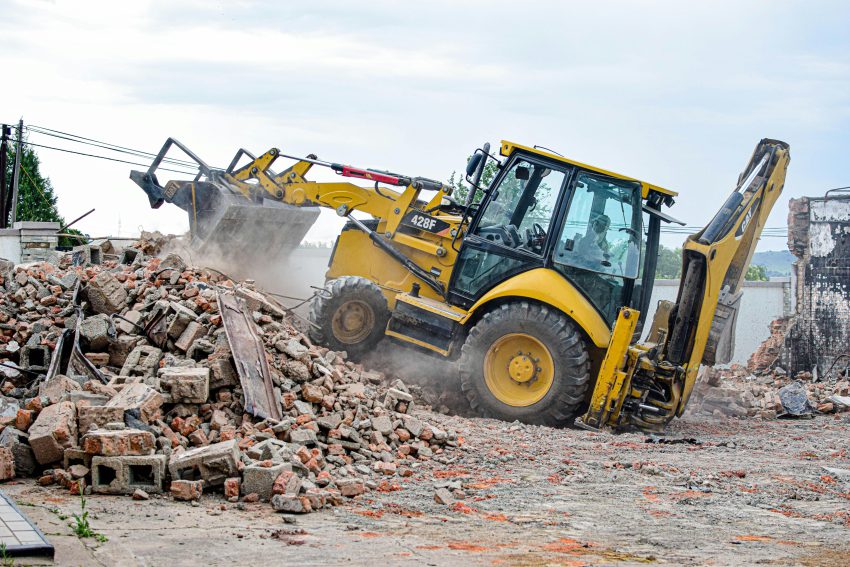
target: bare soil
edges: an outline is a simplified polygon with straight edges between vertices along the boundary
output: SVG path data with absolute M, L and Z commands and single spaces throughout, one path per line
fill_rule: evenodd
M 79 512 L 79 497 L 26 480 L 3 486 L 56 545 L 56 565 L 233 565 L 237 564 L 466 565 L 849 565 L 850 559 L 850 477 L 832 469 L 850 469 L 850 417 L 846 414 L 803 421 L 719 420 L 692 416 L 674 423 L 659 442 L 648 442 L 647 434 L 612 434 L 547 428 L 427 413 L 428 420 L 456 430 L 465 438 L 462 448 L 419 466 L 412 478 L 388 477 L 381 488 L 334 509 L 299 517 L 275 514 L 267 503 L 232 505 L 217 495 L 207 495 L 195 506 L 160 497 L 138 502 L 126 497 L 88 497 L 94 529 L 108 537 L 107 543 L 77 539 L 69 526 L 71 513 Z M 459 488 L 466 496 L 447 506 L 434 502 L 435 487 Z

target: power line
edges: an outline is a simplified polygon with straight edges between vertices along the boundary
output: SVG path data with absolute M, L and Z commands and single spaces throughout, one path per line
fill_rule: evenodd
M 146 158 L 155 158 L 156 154 L 99 141 L 71 134 L 59 133 L 52 133 L 57 131 L 49 131 L 40 127 L 35 127 L 31 126 L 27 128 L 29 132 L 52 137 L 60 139 L 113 151 Z M 162 160 L 177 166 L 194 167 L 198 167 L 196 163 L 167 157 Z
M 85 144 L 93 145 L 116 151 L 120 151 L 131 152 L 146 157 L 157 157 L 156 153 L 141 150 L 90 138 L 45 127 L 34 125 L 26 127 L 36 133 Z M 166 157 L 164 160 L 195 167 L 197 164 L 187 160 L 182 160 L 175 158 Z
M 92 154 L 61 148 L 39 144 L 26 141 L 23 144 L 31 146 L 79 155 L 122 163 L 144 167 L 148 167 L 149 164 L 138 163 L 120 159 Z M 189 172 L 161 167 L 160 170 L 168 171 L 188 175 L 195 175 L 197 172 Z

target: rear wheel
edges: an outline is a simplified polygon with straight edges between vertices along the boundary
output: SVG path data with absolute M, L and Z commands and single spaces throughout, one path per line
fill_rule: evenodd
M 461 386 L 473 409 L 484 415 L 510 421 L 517 420 L 528 423 L 558 426 L 571 425 L 579 411 L 590 383 L 588 354 L 584 340 L 572 320 L 559 312 L 544 306 L 525 302 L 503 304 L 484 316 L 471 330 L 461 350 L 460 365 Z
M 386 299 L 378 286 L 368 279 L 354 276 L 344 276 L 331 281 L 325 287 L 325 291 L 314 300 L 308 319 L 319 327 L 311 329 L 310 336 L 313 341 L 324 345 L 334 350 L 344 350 L 356 357 L 373 348 L 383 338 L 389 315 Z

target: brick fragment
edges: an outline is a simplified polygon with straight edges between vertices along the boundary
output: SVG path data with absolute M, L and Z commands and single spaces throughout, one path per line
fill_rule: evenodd
M 39 385 L 39 397 L 47 398 L 48 402 L 51 404 L 57 403 L 69 397 L 70 392 L 80 391 L 81 387 L 78 382 L 64 375 L 57 374 L 48 381 Z
M 304 400 L 313 403 L 321 403 L 324 395 L 321 388 L 315 384 L 309 383 L 303 383 L 302 388 L 301 395 Z
M 372 417 L 371 422 L 373 430 L 378 432 L 387 437 L 393 430 L 392 425 L 392 421 L 386 414 L 381 416 Z
M 222 485 L 227 478 L 237 476 L 239 472 L 240 456 L 240 451 L 235 439 L 173 454 L 169 463 L 169 470 L 173 479 L 204 480 L 206 486 L 213 487 Z
M 144 423 L 151 423 L 159 418 L 161 405 L 164 403 L 164 398 L 159 392 L 147 385 L 139 382 L 136 382 L 125 386 L 120 392 L 107 403 L 105 407 L 112 408 L 121 408 L 122 412 L 128 410 L 138 410 L 140 418 Z
M 15 427 L 20 430 L 25 432 L 29 430 L 34 420 L 34 412 L 31 410 L 20 408 L 17 411 L 15 419 Z
M 446 488 L 440 488 L 435 491 L 434 498 L 435 502 L 442 505 L 450 505 L 455 502 L 455 499 L 451 492 Z
M 82 448 L 87 454 L 103 456 L 131 456 L 152 454 L 155 448 L 155 440 L 152 433 L 136 429 L 126 429 L 112 430 L 98 429 L 90 431 L 83 437 Z
M 162 350 L 158 348 L 148 345 L 141 345 L 134 348 L 128 355 L 120 372 L 120 376 L 134 376 L 151 377 L 155 376 L 162 356 Z
M 205 326 L 193 321 L 189 323 L 174 344 L 176 348 L 183 352 L 187 351 L 194 341 L 208 334 Z
M 274 482 L 272 489 L 272 494 L 286 494 L 297 495 L 301 488 L 302 482 L 299 476 L 294 472 L 290 470 L 285 470 L 278 475 Z
M 89 282 L 87 288 L 87 294 L 88 300 L 92 308 L 95 312 L 109 315 L 121 311 L 125 306 L 127 299 L 127 292 L 113 274 L 107 271 L 102 271 Z
M 84 465 L 80 464 L 74 464 L 66 471 L 71 475 L 72 479 L 78 479 L 86 477 L 89 473 L 90 469 Z
M 208 439 L 206 435 L 202 429 L 197 429 L 188 436 L 190 443 L 194 446 L 203 446 L 209 443 Z
M 74 405 L 70 402 L 65 401 L 44 408 L 29 430 L 29 442 L 36 459 L 40 464 L 47 464 L 59 461 L 63 458 L 64 449 L 76 445 L 77 439 L 77 432 L 76 413 Z
M 256 493 L 264 500 L 271 499 L 274 484 L 276 480 L 283 472 L 292 470 L 290 463 L 281 463 L 270 466 L 263 466 L 260 464 L 254 464 L 246 466 L 243 472 L 241 491 L 243 494 Z
M 86 317 L 79 325 L 79 333 L 84 342 L 87 347 L 87 351 L 101 352 L 107 348 L 109 343 L 109 335 L 110 321 L 108 316 L 103 314 L 99 314 L 90 317 Z
M 0 447 L 0 481 L 3 481 L 11 479 L 15 477 L 15 461 L 14 456 L 11 450 L 5 447 Z
M 209 361 L 210 377 L 209 388 L 213 390 L 227 387 L 234 386 L 239 382 L 238 376 L 229 356 L 224 358 L 215 358 Z
M 93 427 L 100 428 L 105 427 L 107 423 L 119 422 L 123 421 L 124 407 L 96 406 L 89 406 L 85 405 L 78 407 L 79 419 L 79 431 L 82 436 L 88 433 Z
M 303 496 L 301 496 L 302 502 L 305 497 L 310 504 L 311 510 L 318 510 L 324 507 L 327 503 L 328 497 L 327 499 L 328 493 L 325 491 L 313 488 L 307 490 Z
M 14 459 L 14 466 L 16 473 L 20 476 L 29 476 L 33 475 L 38 467 L 31 449 L 28 443 L 28 434 L 11 426 L 6 426 L 0 434 L 0 446 L 4 447 L 10 450 Z
M 197 320 L 197 315 L 191 310 L 180 304 L 175 302 L 170 302 L 170 307 L 175 313 L 175 314 L 168 327 L 166 333 L 173 340 L 177 340 L 182 334 L 190 323 Z
M 336 483 L 342 495 L 348 497 L 353 497 L 365 493 L 365 485 L 363 481 L 359 479 L 349 478 L 336 480 Z
M 170 485 L 170 492 L 175 500 L 188 501 L 200 500 L 203 492 L 203 481 L 177 480 L 173 480 Z
M 272 497 L 271 502 L 272 506 L 275 511 L 287 513 L 308 513 L 312 509 L 305 506 L 305 501 L 295 495 L 287 494 L 277 494 Z M 306 503 L 310 503 L 308 499 Z
M 231 500 L 238 499 L 240 493 L 240 489 L 241 479 L 238 477 L 233 477 L 225 480 L 224 485 L 224 494 L 226 499 Z
M 159 374 L 160 382 L 163 392 L 168 394 L 171 403 L 205 403 L 209 397 L 209 383 L 210 369 L 203 367 L 168 367 L 160 370 Z

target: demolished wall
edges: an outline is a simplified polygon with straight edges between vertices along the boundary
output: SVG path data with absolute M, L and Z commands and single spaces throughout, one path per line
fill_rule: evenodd
M 206 492 L 222 492 L 231 502 L 269 501 L 277 512 L 307 513 L 374 490 L 390 491 L 427 461 L 447 462 L 443 454 L 463 443 L 454 430 L 442 430 L 414 414 L 414 389 L 348 360 L 347 354 L 314 345 L 279 304 L 248 281 L 240 282 L 214 270 L 192 267 L 175 254 L 152 258 L 162 239 L 152 234 L 114 258 L 92 266 L 92 245 L 61 256 L 57 265 L 47 262 L 21 264 L 0 260 L 0 482 L 19 476 L 37 476 L 41 486 L 57 485 L 73 493 L 124 494 L 140 500 L 168 490 L 176 500 L 197 500 Z
M 850 351 L 850 195 L 832 195 L 822 198 L 805 197 L 790 200 L 788 222 L 788 248 L 798 258 L 793 267 L 796 283 L 796 311 L 788 328 L 778 362 L 791 372 L 817 370 L 822 373 L 829 370 L 838 357 Z

